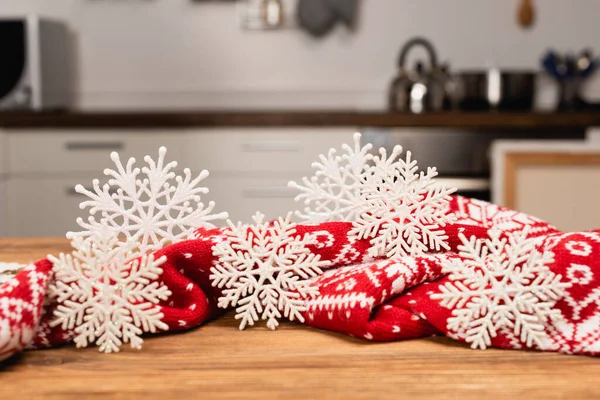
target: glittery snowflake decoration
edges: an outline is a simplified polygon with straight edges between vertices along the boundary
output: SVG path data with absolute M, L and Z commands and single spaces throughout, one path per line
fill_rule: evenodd
M 288 185 L 303 191 L 295 198 L 307 205 L 304 212 L 296 215 L 308 222 L 319 222 L 333 220 L 344 220 L 353 222 L 354 226 L 349 235 L 356 239 L 371 239 L 370 257 L 391 257 L 422 254 L 429 250 L 448 249 L 447 236 L 442 228 L 456 219 L 448 210 L 450 195 L 456 189 L 447 189 L 434 181 L 438 171 L 434 168 L 428 168 L 426 172 L 418 172 L 417 162 L 411 159 L 411 153 L 407 152 L 406 159 L 399 158 L 403 147 L 395 146 L 389 156 L 384 148 L 379 149 L 378 155 L 370 155 L 371 145 L 361 146 L 359 132 L 354 137 L 354 149 L 347 145 L 343 146 L 344 154 L 338 156 L 333 148 L 326 157 L 321 155 L 321 162 L 312 164 L 317 170 L 312 179 L 304 178 L 302 186 L 292 181 Z
M 288 186 L 300 190 L 300 194 L 294 200 L 303 202 L 306 206 L 303 213 L 299 211 L 295 214 L 307 223 L 318 223 L 330 221 L 355 221 L 359 216 L 359 210 L 363 200 L 361 193 L 361 187 L 365 182 L 368 166 L 373 157 L 369 152 L 372 148 L 371 143 L 361 147 L 360 141 L 361 133 L 354 133 L 354 148 L 346 144 L 342 146 L 343 154 L 338 155 L 335 148 L 330 149 L 327 155 L 320 155 L 320 162 L 313 162 L 312 167 L 316 169 L 315 175 L 309 178 L 304 176 L 301 185 L 293 181 L 289 182 Z
M 89 209 L 90 215 L 88 219 L 78 218 L 77 223 L 85 230 L 81 232 L 70 232 L 66 235 L 70 238 L 78 236 L 90 238 L 96 231 L 108 228 L 120 235 L 121 239 L 136 243 L 139 253 L 143 254 L 160 249 L 166 244 L 189 238 L 198 227 L 213 228 L 212 220 L 227 219 L 227 213 L 212 214 L 215 202 L 210 202 L 206 208 L 201 201 L 201 194 L 208 194 L 208 189 L 199 185 L 210 174 L 205 169 L 196 178 L 192 178 L 191 170 L 185 168 L 183 177 L 177 175 L 172 170 L 177 166 L 177 162 L 165 163 L 166 148 L 161 146 L 157 162 L 147 155 L 143 160 L 148 164 L 142 168 L 134 167 L 135 159 L 131 157 L 124 167 L 116 151 L 110 155 L 117 169 L 105 169 L 104 174 L 109 177 L 108 183 L 103 185 L 97 179 L 93 181 L 93 190 L 89 190 L 78 184 L 74 190 L 90 198 L 79 205 L 81 209 Z
M 296 233 L 296 225 L 290 222 L 291 212 L 285 219 L 281 217 L 271 223 L 263 222 L 264 215 L 256 214 L 253 218 L 255 225 L 233 224 L 230 220 L 225 240 L 216 244 L 213 249 L 213 253 L 218 260 L 212 268 L 210 277 L 213 286 L 223 289 L 218 305 L 223 308 L 231 306 L 236 307 L 236 319 L 241 319 L 240 330 L 252 325 L 260 319 L 267 320 L 267 327 L 274 330 L 278 325 L 278 320 L 282 315 L 290 320 L 304 321 L 301 313 L 306 310 L 305 299 L 313 297 L 319 292 L 310 285 L 311 279 L 321 274 L 321 268 L 330 264 L 326 261 L 321 261 L 319 256 L 312 253 L 307 246 L 317 243 L 313 235 L 306 235 L 302 237 Z
M 72 239 L 74 250 L 72 254 L 60 254 L 58 258 L 49 254 L 48 259 L 54 263 L 55 281 L 51 284 L 50 294 L 59 303 L 54 313 L 56 318 L 50 325 L 59 326 L 65 330 L 74 330 L 76 336 L 74 340 L 78 347 L 85 347 L 94 342 L 99 346 L 99 351 L 107 353 L 118 352 L 122 343 L 129 343 L 133 349 L 141 349 L 143 341 L 140 336 L 145 332 L 154 332 L 168 329 L 167 325 L 161 321 L 163 315 L 158 304 L 162 300 L 166 300 L 171 294 L 168 288 L 157 280 L 162 272 L 160 265 L 166 261 L 166 256 L 155 260 L 153 255 L 137 256 L 137 245 L 131 241 L 119 242 L 116 232 L 108 228 L 101 230 L 94 230 L 90 240 L 77 236 Z
M 441 305 L 453 311 L 447 323 L 447 329 L 462 338 L 474 348 L 484 349 L 491 345 L 491 340 L 499 333 L 507 332 L 530 348 L 549 349 L 550 344 L 546 330 L 549 324 L 558 321 L 562 316 L 560 310 L 554 309 L 555 304 L 564 294 L 564 290 L 571 285 L 561 281 L 561 276 L 553 273 L 548 267 L 554 256 L 550 251 L 539 252 L 536 248 L 537 239 L 527 237 L 529 229 L 509 234 L 507 238 L 501 238 L 501 230 L 493 229 L 488 232 L 489 239 L 479 240 L 473 237 L 469 240 L 461 233 L 459 237 L 462 243 L 459 248 L 462 261 L 447 262 L 443 264 L 444 271 L 448 273 L 450 281 L 440 287 L 440 293 L 432 294 L 432 298 L 441 300 Z

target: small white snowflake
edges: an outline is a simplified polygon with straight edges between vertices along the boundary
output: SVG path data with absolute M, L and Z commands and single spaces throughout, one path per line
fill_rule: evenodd
M 165 256 L 155 260 L 153 255 L 144 255 L 140 257 L 136 250 L 138 245 L 130 241 L 119 242 L 116 232 L 107 227 L 101 230 L 94 230 L 90 240 L 77 236 L 72 239 L 74 250 L 72 254 L 60 254 L 58 258 L 49 254 L 48 259 L 54 263 L 55 280 L 50 287 L 50 293 L 58 303 L 55 313 L 56 318 L 51 324 L 76 333 L 75 342 L 78 347 L 85 347 L 94 342 L 99 346 L 99 351 L 108 353 L 118 352 L 122 343 L 130 343 L 132 348 L 140 349 L 143 342 L 141 338 L 142 333 L 168 329 L 167 325 L 161 321 L 163 315 L 157 303 L 171 295 L 169 289 L 157 280 L 162 272 L 160 265 L 166 261 Z
M 107 227 L 121 235 L 127 240 L 138 244 L 138 251 L 143 254 L 160 249 L 167 243 L 189 238 L 198 227 L 214 228 L 210 221 L 227 218 L 227 213 L 211 214 L 215 203 L 211 201 L 205 209 L 200 195 L 208 193 L 208 189 L 198 185 L 210 174 L 205 169 L 194 180 L 189 169 L 183 169 L 184 176 L 177 176 L 172 170 L 177 166 L 177 162 L 171 162 L 165 165 L 166 148 L 161 146 L 156 163 L 149 155 L 144 158 L 147 165 L 142 168 L 134 167 L 135 159 L 131 157 L 124 167 L 117 152 L 110 153 L 117 170 L 105 169 L 104 174 L 109 177 L 108 183 L 101 186 L 99 180 L 93 180 L 93 192 L 80 185 L 75 186 L 76 191 L 90 198 L 79 205 L 81 209 L 89 208 L 90 215 L 88 219 L 78 218 L 77 223 L 85 230 L 81 232 L 68 232 L 67 237 L 71 239 L 77 236 L 90 237 L 97 231 Z M 139 177 L 140 173 L 145 174 L 143 178 Z
M 461 337 L 474 348 L 484 349 L 491 345 L 491 339 L 506 330 L 510 330 L 512 334 L 529 348 L 535 346 L 540 349 L 547 349 L 551 346 L 546 330 L 548 324 L 559 320 L 562 316 L 560 310 L 554 309 L 555 303 L 563 297 L 565 289 L 570 287 L 570 283 L 561 282 L 561 275 L 554 274 L 547 266 L 553 261 L 554 254 L 549 251 L 539 252 L 536 248 L 537 238 L 527 238 L 529 228 L 509 234 L 508 238 L 501 238 L 501 230 L 493 228 L 488 233 L 490 239 L 480 240 L 473 237 L 469 240 L 461 233 L 459 237 L 462 243 L 459 247 L 461 259 L 443 263 L 443 271 L 449 274 L 450 281 L 440 287 L 441 293 L 432 294 L 431 298 L 441 300 L 441 305 L 452 310 L 452 316 L 448 320 L 447 328 Z
M 333 148 L 326 157 L 321 155 L 321 163 L 312 164 L 318 170 L 313 177 L 303 179 L 304 186 L 290 181 L 289 186 L 303 191 L 295 200 L 303 200 L 307 206 L 304 213 L 296 213 L 299 217 L 308 222 L 339 220 L 351 221 L 354 225 L 349 236 L 358 239 L 372 238 L 368 256 L 374 257 L 385 256 L 390 257 L 422 254 L 428 250 L 448 249 L 445 232 L 440 228 L 455 221 L 455 216 L 447 211 L 450 195 L 454 190 L 436 184 L 433 178 L 437 176 L 436 168 L 428 168 L 426 173 L 419 172 L 416 161 L 411 160 L 411 153 L 407 152 L 406 159 L 398 158 L 402 151 L 402 146 L 395 146 L 389 158 L 384 148 L 379 148 L 379 155 L 368 154 L 372 147 L 369 143 L 361 148 L 359 132 L 354 137 L 354 148 L 344 144 L 345 154 L 338 156 Z
M 267 326 L 274 330 L 278 325 L 278 319 L 284 316 L 290 320 L 304 321 L 301 313 L 306 310 L 305 299 L 312 297 L 318 293 L 318 289 L 310 285 L 311 279 L 321 274 L 321 268 L 330 264 L 326 261 L 320 261 L 320 257 L 312 253 L 307 246 L 317 242 L 312 234 L 301 237 L 296 232 L 296 224 L 290 222 L 291 214 L 270 223 L 263 222 L 264 216 L 258 213 L 253 217 L 255 225 L 234 224 L 228 220 L 229 228 L 226 232 L 227 240 L 217 243 L 213 249 L 213 254 L 219 259 L 212 268 L 210 277 L 212 285 L 223 290 L 218 302 L 219 307 L 225 308 L 236 305 L 236 319 L 241 319 L 240 331 L 248 325 L 252 325 L 260 319 L 267 320 Z

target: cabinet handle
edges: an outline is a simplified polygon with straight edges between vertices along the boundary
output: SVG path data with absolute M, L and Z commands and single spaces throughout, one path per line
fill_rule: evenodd
M 303 149 L 299 142 L 281 142 L 264 141 L 260 142 L 243 143 L 241 146 L 243 152 L 299 152 Z
M 297 194 L 294 190 L 287 188 L 283 187 L 259 187 L 255 188 L 247 188 L 242 190 L 242 197 L 245 198 L 294 198 Z
M 80 150 L 121 150 L 124 146 L 123 142 L 116 142 L 118 141 L 110 142 L 80 142 L 77 141 L 73 142 L 66 142 L 66 149 L 69 150 L 79 151 Z
M 68 196 L 86 196 L 76 191 L 74 187 L 67 187 L 65 191 Z M 111 195 L 116 194 L 117 192 L 117 188 L 110 188 L 109 193 Z M 93 188 L 88 188 L 86 187 L 85 189 L 91 192 L 95 192 Z

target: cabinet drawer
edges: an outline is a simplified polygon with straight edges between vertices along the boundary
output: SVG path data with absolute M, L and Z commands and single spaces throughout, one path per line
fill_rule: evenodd
M 168 132 L 150 130 L 146 131 L 132 130 L 82 131 L 35 130 L 35 132 L 14 130 L 9 132 L 7 142 L 9 153 L 8 167 L 11 174 L 49 174 L 79 172 L 91 172 L 99 174 L 107 167 L 113 165 L 109 155 L 113 151 L 118 151 L 122 160 L 134 156 L 140 164 L 146 154 L 156 159 L 159 147 L 165 145 L 168 149 L 167 160 L 180 160 L 182 145 L 181 139 L 182 135 L 179 131 Z
M 290 211 L 300 208 L 302 204 L 295 202 L 294 197 L 298 194 L 297 190 L 286 187 L 289 180 L 299 180 L 300 176 L 295 176 L 276 178 L 252 178 L 220 176 L 216 174 L 211 174 L 206 183 L 211 192 L 205 197 L 216 202 L 215 211 L 219 212 L 224 211 L 228 212 L 232 221 L 252 222 L 251 217 L 258 211 L 265 215 L 267 219 L 273 219 L 285 215 Z
M 276 128 L 254 129 L 202 129 L 191 131 L 186 141 L 186 158 L 188 166 L 194 169 L 207 169 L 213 172 L 225 171 L 240 172 L 310 172 L 312 162 L 317 161 L 319 154 L 326 154 L 331 147 L 340 148 L 343 143 L 352 143 L 352 135 L 356 129 L 349 128 Z
M 75 192 L 73 187 L 80 183 L 86 186 L 91 186 L 92 181 L 95 177 L 90 176 L 89 178 L 61 179 L 13 179 L 6 182 L 6 224 L 5 235 L 15 237 L 64 236 L 67 231 L 80 229 L 76 222 L 77 217 L 89 215 L 87 211 L 79 209 L 79 204 L 88 198 Z
M 80 229 L 76 222 L 77 217 L 87 217 L 88 211 L 79 209 L 79 204 L 88 198 L 75 192 L 74 187 L 79 183 L 90 187 L 94 176 L 84 178 L 36 179 L 13 179 L 6 182 L 6 236 L 21 237 L 64 236 L 66 232 Z M 287 187 L 287 182 L 291 179 L 300 180 L 299 176 L 276 178 L 247 178 L 231 176 L 216 176 L 212 174 L 204 183 L 209 187 L 210 193 L 202 198 L 204 204 L 213 199 L 216 204 L 214 212 L 227 211 L 233 221 L 251 222 L 251 217 L 259 210 L 268 220 L 287 215 L 288 211 L 296 210 L 303 205 L 294 201 L 298 191 Z

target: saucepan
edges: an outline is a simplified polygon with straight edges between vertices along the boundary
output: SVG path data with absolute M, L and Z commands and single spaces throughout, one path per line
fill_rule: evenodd
M 455 98 L 459 109 L 466 110 L 478 110 L 482 111 L 489 110 L 524 111 L 529 111 L 533 108 L 537 73 L 530 71 L 523 71 L 490 69 L 482 71 L 464 71 L 455 75 L 456 86 Z

